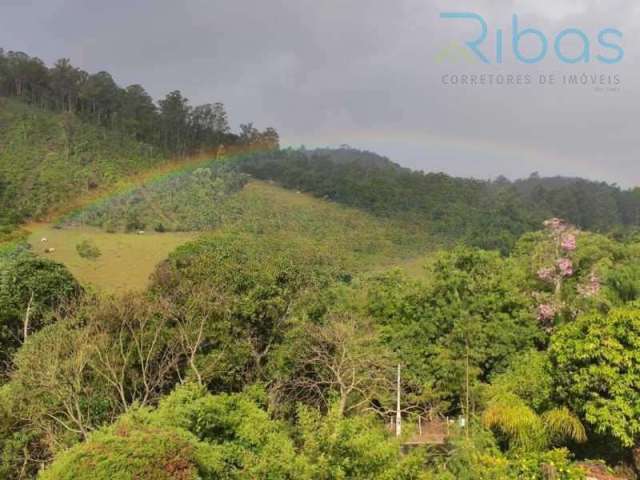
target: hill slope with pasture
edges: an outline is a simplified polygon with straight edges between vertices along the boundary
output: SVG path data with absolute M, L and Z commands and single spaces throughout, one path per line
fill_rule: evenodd
M 324 252 L 343 267 L 352 270 L 369 270 L 409 260 L 433 247 L 433 240 L 426 231 L 402 222 L 378 218 L 361 211 L 292 191 L 262 181 L 251 181 L 241 189 L 222 198 L 216 203 L 192 203 L 187 218 L 202 219 L 201 228 L 176 231 L 153 231 L 174 209 L 162 210 L 174 204 L 164 203 L 165 197 L 146 196 L 147 200 L 158 200 L 157 208 L 140 201 L 132 212 L 145 212 L 136 218 L 138 231 L 126 233 L 127 217 L 123 217 L 118 231 L 109 230 L 117 217 L 109 207 L 117 213 L 132 198 L 138 198 L 138 191 L 87 207 L 62 221 L 62 227 L 45 224 L 34 224 L 29 241 L 34 252 L 65 264 L 82 283 L 94 285 L 109 291 L 139 290 L 144 288 L 152 271 L 174 248 L 199 236 L 234 234 L 269 239 L 278 238 L 281 242 L 293 241 L 306 243 L 310 249 Z M 76 247 L 83 241 L 93 242 L 101 253 L 97 258 L 82 258 Z M 153 185 L 145 188 L 153 190 Z

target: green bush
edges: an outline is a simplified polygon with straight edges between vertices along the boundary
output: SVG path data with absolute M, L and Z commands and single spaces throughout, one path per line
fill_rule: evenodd
M 76 249 L 79 255 L 83 258 L 91 260 L 94 260 L 101 256 L 101 252 L 95 243 L 88 239 L 84 240 L 76 245 Z
M 215 477 L 202 475 L 207 473 L 207 469 L 203 466 L 205 454 L 204 449 L 194 437 L 183 430 L 144 425 L 125 418 L 114 426 L 93 434 L 87 442 L 78 445 L 61 454 L 51 466 L 38 477 L 42 480 L 180 480 L 196 480 Z
M 4 369 L 11 359 L 12 355 L 24 340 L 25 319 L 28 315 L 27 335 L 32 334 L 53 320 L 52 313 L 62 304 L 77 297 L 82 289 L 64 265 L 36 257 L 18 245 L 11 248 L 0 249 L 0 370 Z
M 387 435 L 379 423 L 368 417 L 342 418 L 335 409 L 326 416 L 308 409 L 301 409 L 296 434 L 284 423 L 271 418 L 265 407 L 266 394 L 258 388 L 239 394 L 212 395 L 196 385 L 186 384 L 161 401 L 157 409 L 137 409 L 123 416 L 114 425 L 92 434 L 88 440 L 58 455 L 50 467 L 40 475 L 39 480 L 197 480 L 273 479 L 282 480 L 349 479 L 358 480 L 425 479 L 430 478 L 421 466 L 419 455 L 402 456 L 398 444 Z

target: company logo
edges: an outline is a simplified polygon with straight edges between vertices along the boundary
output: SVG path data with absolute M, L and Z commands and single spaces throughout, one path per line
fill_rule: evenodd
M 440 63 L 446 59 L 470 61 L 468 59 L 479 60 L 485 64 L 502 64 L 507 56 L 511 55 L 519 62 L 525 64 L 537 64 L 544 61 L 550 55 L 555 56 L 558 61 L 567 64 L 586 64 L 590 62 L 611 65 L 620 63 L 624 57 L 624 50 L 622 46 L 623 33 L 615 28 L 605 28 L 599 31 L 596 37 L 592 38 L 579 28 L 567 28 L 550 37 L 540 30 L 521 24 L 516 14 L 512 15 L 511 30 L 507 36 L 502 29 L 495 29 L 495 43 L 493 47 L 489 46 L 489 27 L 485 19 L 477 13 L 465 12 L 443 12 L 439 15 L 442 19 L 469 22 L 479 28 L 479 34 L 459 44 L 449 45 L 438 54 L 437 59 Z M 569 43 L 579 45 L 578 52 L 567 52 Z M 523 46 L 524 42 L 533 47 L 530 51 L 524 52 Z

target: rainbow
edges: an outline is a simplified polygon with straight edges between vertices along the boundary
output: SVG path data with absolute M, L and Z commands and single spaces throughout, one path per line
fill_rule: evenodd
M 269 149 L 258 147 L 227 147 L 226 149 L 206 152 L 186 157 L 170 159 L 150 169 L 131 175 L 116 182 L 107 187 L 86 193 L 69 202 L 65 206 L 50 210 L 45 218 L 30 222 L 24 226 L 28 231 L 30 226 L 34 226 L 45 222 L 52 223 L 63 217 L 92 206 L 98 206 L 111 200 L 116 197 L 128 194 L 144 186 L 169 180 L 173 178 L 192 173 L 194 170 L 211 165 L 215 162 L 232 162 L 249 154 L 263 152 Z
M 551 172 L 569 174 L 582 171 L 584 165 L 576 159 L 525 146 L 500 143 L 484 139 L 458 136 L 444 135 L 424 130 L 406 131 L 367 131 L 337 132 L 315 135 L 311 138 L 299 137 L 294 141 L 284 142 L 284 147 L 296 148 L 303 144 L 313 148 L 339 147 L 347 138 L 353 147 L 385 152 L 385 145 L 396 144 L 424 151 L 425 157 L 438 158 L 445 162 L 452 158 L 477 159 L 478 163 L 488 159 L 506 164 L 514 162 L 531 165 L 534 170 L 538 164 L 556 169 L 561 165 L 564 172 Z M 212 151 L 184 158 L 174 158 L 155 167 L 123 179 L 106 188 L 86 193 L 62 208 L 51 211 L 45 220 L 50 222 L 76 211 L 108 201 L 117 196 L 129 193 L 143 186 L 186 174 L 217 161 L 233 161 L 248 154 L 266 150 L 261 148 L 229 147 L 222 155 L 220 151 Z M 465 172 L 453 172 L 451 161 L 442 168 L 452 175 L 470 176 Z M 601 179 L 608 177 L 605 167 L 601 172 L 595 167 L 592 175 Z
M 466 177 L 475 175 L 461 169 L 456 172 L 455 161 L 461 159 L 474 160 L 478 165 L 490 160 L 495 166 L 499 162 L 505 165 L 505 174 L 511 165 L 531 165 L 531 171 L 539 170 L 543 175 L 563 175 L 584 177 L 585 163 L 584 158 L 580 159 L 552 151 L 529 146 L 495 141 L 491 139 L 467 136 L 446 135 L 425 129 L 397 131 L 389 130 L 378 131 L 374 130 L 351 131 L 347 133 L 343 131 L 337 131 L 311 137 L 301 136 L 291 140 L 288 144 L 306 145 L 310 148 L 325 146 L 338 146 L 348 139 L 352 147 L 369 149 L 382 154 L 389 152 L 408 149 L 417 152 L 425 159 L 434 160 L 434 167 L 428 169 Z M 604 161 L 594 162 L 590 164 L 588 177 L 598 180 L 611 178 L 611 170 Z M 416 169 L 424 169 L 424 166 L 404 162 L 404 166 Z

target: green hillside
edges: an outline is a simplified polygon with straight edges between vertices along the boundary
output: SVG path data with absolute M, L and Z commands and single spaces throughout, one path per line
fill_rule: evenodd
M 248 180 L 247 176 L 229 169 L 222 161 L 213 160 L 194 167 L 178 170 L 165 176 L 136 185 L 124 192 L 109 196 L 68 214 L 57 220 L 60 226 L 88 225 L 101 228 L 109 232 L 133 232 L 141 230 L 153 230 L 161 233 L 168 231 L 202 231 L 211 229 L 222 224 L 226 220 L 225 205 L 228 198 L 241 190 Z
M 166 160 L 149 146 L 135 141 L 126 136 L 80 120 L 71 113 L 59 114 L 44 111 L 15 100 L 2 98 L 0 104 L 0 202 L 3 206 L 0 223 L 11 225 L 29 218 L 41 218 L 51 210 L 64 206 L 73 199 L 92 190 L 105 189 L 119 180 L 157 165 Z
M 236 168 L 259 179 L 275 181 L 284 186 L 365 210 L 382 217 L 403 218 L 419 223 L 440 237 L 507 253 L 523 233 L 539 229 L 543 220 L 554 216 L 566 219 L 581 228 L 605 233 L 628 234 L 638 230 L 640 226 L 640 188 L 624 190 L 615 185 L 575 178 L 543 178 L 533 173 L 529 178 L 512 182 L 503 177 L 492 181 L 453 177 L 442 173 L 412 171 L 374 153 L 345 148 L 311 150 L 285 150 L 262 152 L 243 158 Z
M 35 253 L 65 264 L 82 283 L 110 291 L 143 290 L 153 270 L 175 247 L 199 236 L 224 235 L 248 235 L 259 238 L 306 243 L 309 249 L 326 255 L 342 268 L 359 271 L 379 269 L 389 265 L 406 263 L 435 246 L 427 232 L 402 222 L 380 219 L 364 212 L 287 190 L 264 182 L 252 181 L 234 193 L 222 194 L 222 190 L 213 187 L 210 177 L 196 169 L 194 185 L 190 173 L 182 174 L 179 184 L 188 188 L 176 190 L 159 190 L 158 185 L 166 186 L 164 181 L 142 188 L 148 193 L 142 196 L 138 190 L 90 206 L 66 217 L 55 228 L 50 224 L 33 225 L 29 241 Z M 94 259 L 83 259 L 75 247 L 84 240 L 92 241 L 102 254 Z M 177 220 L 196 222 L 186 224 Z M 168 182 L 174 186 L 175 179 Z
M 73 65 L 69 59 L 62 58 L 49 67 L 40 59 L 22 52 L 0 49 L 0 205 L 0 235 L 6 237 L 13 226 L 26 219 L 38 219 L 51 210 L 68 204 L 69 200 L 89 191 L 108 188 L 117 180 L 145 170 L 169 158 L 182 159 L 212 151 L 214 155 L 228 147 L 269 149 L 279 147 L 278 131 L 270 127 L 261 132 L 250 123 L 240 125 L 239 133 L 232 132 L 225 106 L 220 102 L 192 106 L 178 89 L 155 101 L 140 84 L 120 86 L 108 71 L 89 73 Z

